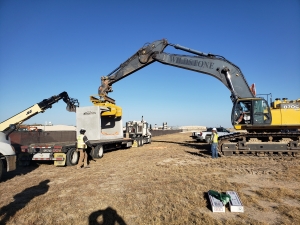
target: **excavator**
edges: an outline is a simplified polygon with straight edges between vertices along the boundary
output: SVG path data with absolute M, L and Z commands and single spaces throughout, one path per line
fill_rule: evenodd
M 101 84 L 98 90 L 99 99 L 91 96 L 91 101 L 100 105 L 105 104 L 113 108 L 115 103 L 114 99 L 108 97 L 108 93 L 113 91 L 112 84 L 149 65 L 154 62 L 159 62 L 163 64 L 193 71 L 212 76 L 220 81 L 228 88 L 231 93 L 230 98 L 233 104 L 231 119 L 232 125 L 237 131 L 244 130 L 248 132 L 238 132 L 220 137 L 218 149 L 220 154 L 225 156 L 240 155 L 238 154 L 263 156 L 272 155 L 299 155 L 300 151 L 300 116 L 300 98 L 295 100 L 281 99 L 277 98 L 269 105 L 266 99 L 257 97 L 254 85 L 249 86 L 240 68 L 222 56 L 209 53 L 208 54 L 179 45 L 169 43 L 165 38 L 145 45 L 141 48 L 132 56 L 106 76 L 101 76 Z M 179 50 L 190 53 L 188 55 L 167 53 L 163 51 L 167 46 L 171 46 Z

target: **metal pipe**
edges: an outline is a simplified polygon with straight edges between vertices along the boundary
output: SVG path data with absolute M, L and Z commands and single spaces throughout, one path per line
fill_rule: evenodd
M 107 77 L 108 77 L 120 68 L 122 66 L 120 66 L 118 67 L 106 76 Z
M 176 45 L 172 44 L 169 44 L 169 45 L 174 47 L 174 48 L 182 50 L 188 52 L 202 56 L 206 56 L 208 55 L 199 51 L 188 48 L 177 44 Z

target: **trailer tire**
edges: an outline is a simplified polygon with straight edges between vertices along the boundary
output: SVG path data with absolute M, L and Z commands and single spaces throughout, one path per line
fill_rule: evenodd
M 95 147 L 92 147 L 91 152 L 90 150 L 90 155 L 94 160 L 96 158 Z
M 71 149 L 67 152 L 67 154 L 66 165 L 69 166 L 73 166 L 78 164 L 79 156 L 79 152 L 75 150 L 77 149 L 73 148 Z
M 2 159 L 0 159 L 0 181 L 2 177 L 2 176 L 4 173 L 4 167 Z
M 94 148 L 93 155 L 94 153 L 93 158 L 102 158 L 103 156 L 103 146 L 102 145 L 98 145 Z

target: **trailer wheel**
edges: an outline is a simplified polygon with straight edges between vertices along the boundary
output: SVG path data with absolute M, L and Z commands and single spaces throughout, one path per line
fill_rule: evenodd
M 103 156 L 103 146 L 102 145 L 98 145 L 94 148 L 94 152 L 92 153 L 94 153 L 93 158 L 102 158 Z
M 73 166 L 78 164 L 79 156 L 79 152 L 77 152 L 75 148 L 71 148 L 73 149 L 70 149 L 67 153 L 66 165 L 69 166 Z
M 2 177 L 2 176 L 4 172 L 4 167 L 2 159 L 0 159 L 0 181 Z

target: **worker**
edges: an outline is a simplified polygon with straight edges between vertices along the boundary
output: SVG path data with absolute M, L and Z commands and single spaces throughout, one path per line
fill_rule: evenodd
M 85 135 L 86 130 L 83 128 L 81 128 L 80 133 L 80 134 L 77 138 L 77 150 L 78 150 L 80 155 L 79 160 L 77 165 L 77 169 L 79 169 L 83 167 L 81 166 L 85 166 L 82 168 L 89 168 L 91 167 L 87 164 L 88 162 L 88 156 L 86 151 L 88 146 L 92 148 L 92 146 L 89 141 L 87 137 Z
M 212 158 L 218 158 L 218 150 L 217 152 L 218 138 L 217 129 L 215 128 L 212 129 L 212 134 L 210 140 L 211 146 Z

